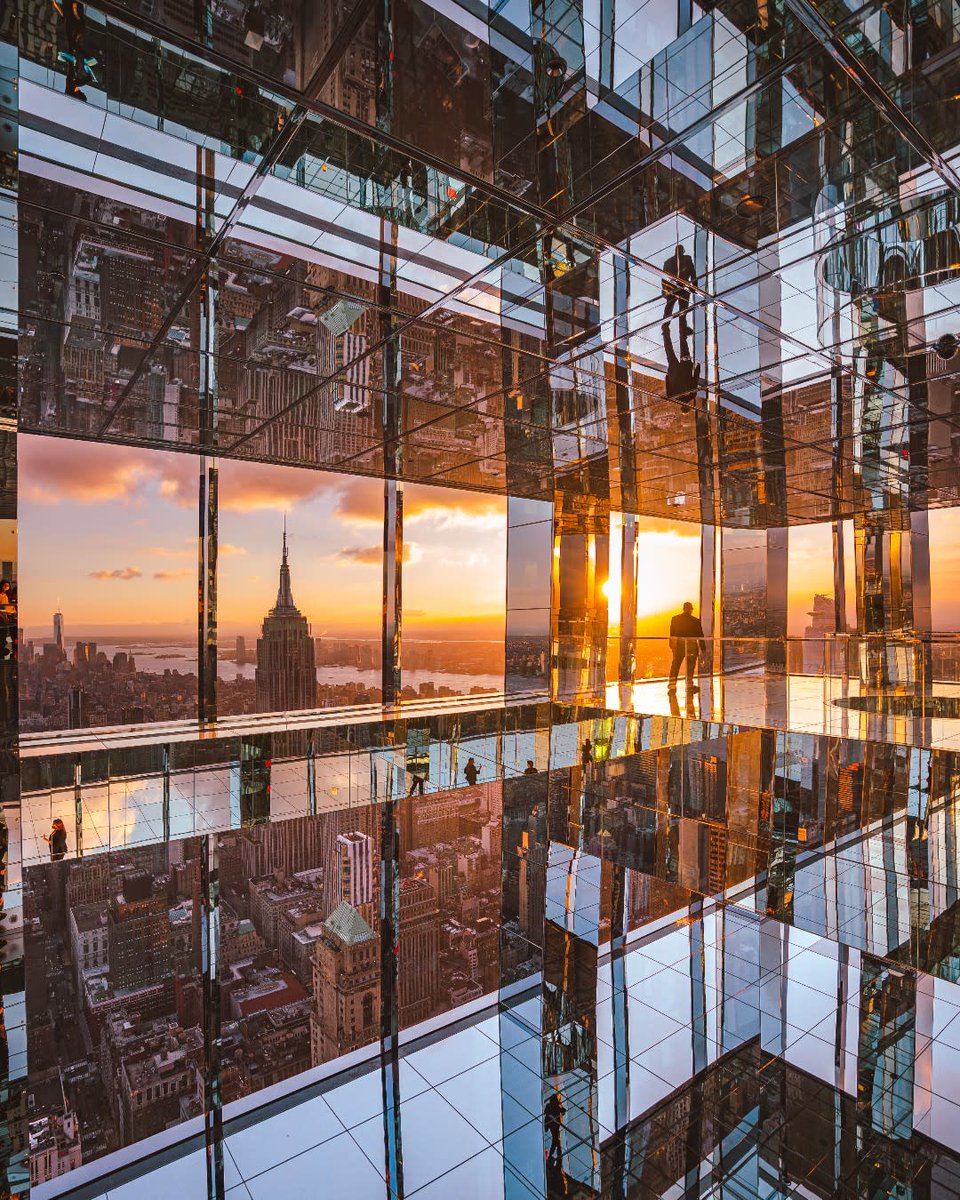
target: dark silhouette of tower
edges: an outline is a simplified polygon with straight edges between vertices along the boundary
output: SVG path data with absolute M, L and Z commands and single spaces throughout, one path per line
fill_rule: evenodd
M 295 605 L 292 594 L 285 525 L 279 586 L 276 604 L 264 618 L 260 637 L 257 642 L 256 707 L 259 712 L 276 712 L 308 709 L 316 707 L 316 684 L 315 647 L 308 622 Z

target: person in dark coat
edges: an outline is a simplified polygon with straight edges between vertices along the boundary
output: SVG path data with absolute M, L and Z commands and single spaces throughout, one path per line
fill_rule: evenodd
M 57 818 L 52 821 L 51 835 L 44 835 L 44 840 L 49 844 L 51 861 L 62 861 L 67 853 L 67 835 L 64 823 L 61 819 Z
M 681 664 L 686 663 L 686 680 L 688 692 L 695 692 L 699 690 L 695 685 L 694 681 L 699 654 L 705 653 L 704 631 L 700 619 L 693 615 L 693 606 L 689 601 L 683 604 L 682 612 L 672 617 L 670 625 L 670 645 L 673 655 L 670 671 L 669 690 L 675 692 Z
M 663 265 L 664 276 L 661 287 L 664 303 L 663 321 L 668 321 L 676 305 L 680 317 L 681 333 L 689 330 L 686 317 L 692 296 L 692 289 L 684 284 L 696 286 L 698 282 L 695 265 L 691 257 L 687 254 L 683 245 L 679 245 Z

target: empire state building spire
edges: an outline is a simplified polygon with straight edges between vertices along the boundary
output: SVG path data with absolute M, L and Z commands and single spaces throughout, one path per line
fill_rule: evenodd
M 292 610 L 296 609 L 292 593 L 290 569 L 288 562 L 288 553 L 286 529 L 286 523 L 284 518 L 283 530 L 282 557 L 280 572 L 280 578 L 275 611 Z
M 316 689 L 315 646 L 306 617 L 298 609 L 293 600 L 286 533 L 284 522 L 280 576 L 276 604 L 263 619 L 261 635 L 257 642 L 256 707 L 258 712 L 280 712 L 316 708 Z

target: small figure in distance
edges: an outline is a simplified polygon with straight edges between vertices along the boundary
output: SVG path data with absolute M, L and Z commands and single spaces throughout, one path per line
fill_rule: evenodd
M 526 767 L 523 773 L 525 775 L 534 775 L 538 773 L 533 760 L 526 760 Z
M 468 785 L 472 787 L 476 785 L 480 770 L 472 756 L 468 760 L 464 768 L 464 775 L 468 783 Z
M 410 789 L 408 793 L 408 797 L 412 797 L 417 792 L 420 796 L 424 795 L 424 777 L 419 774 L 419 768 L 410 768 L 412 779 Z
M 665 300 L 663 315 L 663 321 L 668 321 L 676 304 L 680 318 L 682 335 L 690 331 L 686 319 L 686 314 L 690 307 L 691 289 L 683 285 L 687 283 L 696 286 L 698 281 L 695 266 L 691 257 L 687 254 L 683 245 L 679 244 L 663 265 L 664 278 L 660 287 Z
M 692 603 L 684 602 L 682 612 L 672 617 L 670 625 L 670 647 L 673 653 L 669 679 L 669 691 L 675 691 L 681 664 L 686 663 L 686 682 L 689 695 L 700 690 L 694 682 L 699 653 L 705 653 L 704 631 L 700 619 L 694 616 Z
M 50 835 L 42 835 L 50 848 L 50 861 L 62 861 L 67 853 L 67 836 L 64 823 L 59 817 L 53 820 Z
M 585 771 L 593 762 L 594 748 L 589 738 L 586 738 L 581 747 L 581 766 Z

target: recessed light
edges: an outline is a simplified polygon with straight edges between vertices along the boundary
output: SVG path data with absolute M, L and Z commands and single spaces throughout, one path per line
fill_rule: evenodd
M 742 216 L 746 217 L 757 216 L 766 210 L 769 205 L 768 199 L 762 195 L 748 193 L 741 198 L 737 204 L 737 213 Z

